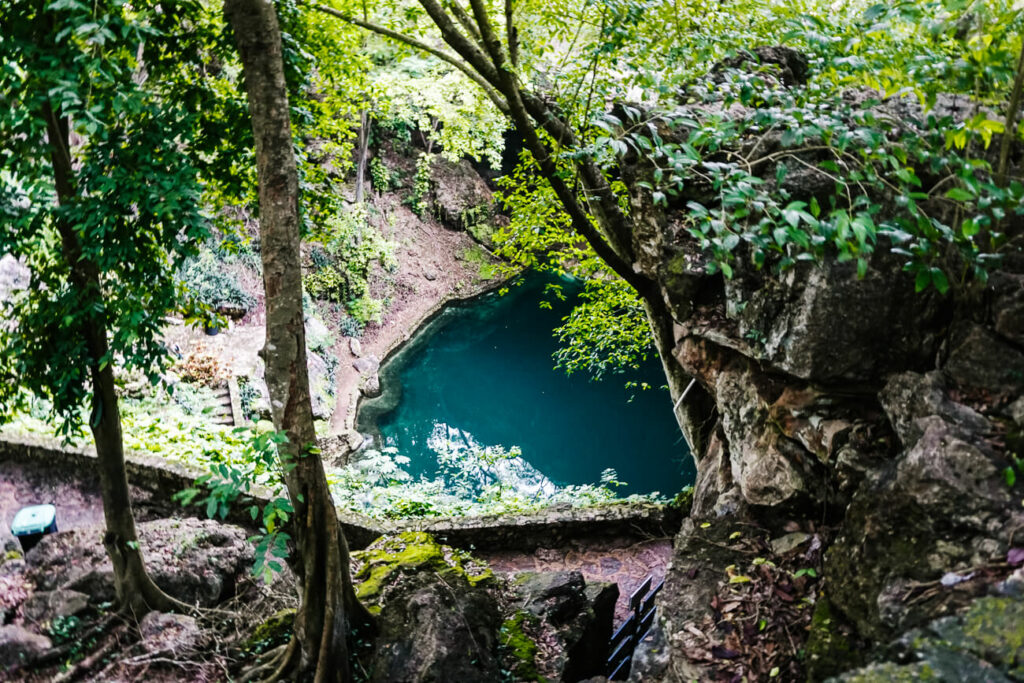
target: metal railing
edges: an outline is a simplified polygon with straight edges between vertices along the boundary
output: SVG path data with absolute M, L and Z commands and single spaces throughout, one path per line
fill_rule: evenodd
M 630 596 L 630 615 L 611 637 L 608 650 L 611 654 L 606 661 L 606 674 L 609 680 L 626 680 L 629 675 L 635 648 L 651 629 L 656 613 L 655 599 L 664 584 L 664 579 L 652 589 L 653 577 L 649 576 Z

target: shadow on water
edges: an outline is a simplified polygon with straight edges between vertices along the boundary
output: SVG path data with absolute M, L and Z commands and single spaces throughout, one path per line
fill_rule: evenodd
M 626 486 L 618 488 L 621 494 L 660 492 L 671 496 L 695 477 L 688 448 L 671 413 L 672 406 L 659 361 L 652 355 L 639 371 L 613 375 L 597 382 L 580 373 L 569 376 L 554 367 L 552 356 L 558 345 L 551 332 L 571 310 L 580 286 L 559 280 L 567 299 L 560 302 L 544 291 L 553 278 L 533 273 L 503 296 L 495 292 L 445 310 L 381 367 L 382 397 L 361 403 L 357 426 L 361 432 L 373 434 L 380 445 L 393 447 L 411 460 L 406 469 L 414 476 L 435 477 L 453 457 L 491 446 L 520 447 L 522 458 L 493 458 L 482 464 L 500 479 L 515 480 L 526 491 L 545 492 L 559 485 L 597 483 L 606 468 L 614 468 Z M 649 390 L 625 388 L 628 381 L 653 385 Z M 551 302 L 551 309 L 540 307 L 541 301 Z

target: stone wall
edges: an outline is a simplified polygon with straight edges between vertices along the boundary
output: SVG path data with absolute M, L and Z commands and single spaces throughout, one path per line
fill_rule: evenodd
M 674 534 L 681 524 L 681 514 L 674 508 L 646 503 L 620 503 L 588 508 L 553 507 L 538 513 L 413 520 L 379 520 L 348 511 L 338 511 L 349 545 L 355 549 L 364 548 L 382 535 L 416 531 L 428 532 L 446 544 L 465 549 L 498 549 L 531 551 L 539 547 L 556 547 L 571 539 L 635 538 L 640 539 Z M 13 439 L 0 440 L 0 463 L 31 463 L 39 470 L 52 472 L 53 477 L 75 482 L 82 493 L 78 506 L 91 506 L 97 513 L 77 517 L 97 524 L 103 517 L 95 464 L 95 454 L 91 448 L 64 447 L 52 439 Z M 206 473 L 197 468 L 143 453 L 132 452 L 126 455 L 126 467 L 134 501 L 150 510 L 148 517 L 164 515 L 201 516 L 202 510 L 196 507 L 183 509 L 172 501 L 173 494 L 194 485 L 195 480 Z M 253 522 L 245 504 L 240 503 L 232 508 L 227 521 L 252 529 Z M 260 490 L 252 498 L 258 505 L 269 501 L 270 491 Z M 7 517 L 13 516 L 13 511 L 0 510 Z M 5 467 L 5 473 L 14 469 Z

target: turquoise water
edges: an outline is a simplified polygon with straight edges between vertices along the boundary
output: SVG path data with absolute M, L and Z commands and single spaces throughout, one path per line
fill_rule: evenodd
M 466 304 L 449 307 L 381 369 L 384 396 L 361 405 L 358 427 L 411 459 L 406 468 L 413 476 L 435 477 L 438 473 L 438 454 L 489 446 L 520 447 L 522 457 L 496 464 L 498 478 L 514 482 L 525 491 L 547 491 L 554 485 L 598 483 L 604 469 L 613 467 L 626 486 L 618 488 L 620 495 L 655 492 L 672 495 L 695 478 L 692 458 L 671 413 L 672 407 L 659 361 L 653 355 L 640 370 L 595 381 L 579 373 L 571 376 L 553 368 L 552 354 L 558 346 L 551 332 L 571 310 L 576 286 L 562 282 L 569 301 L 558 301 L 544 294 L 546 278 L 533 274 L 503 297 L 495 292 Z M 626 381 L 648 382 L 652 390 L 626 389 Z M 551 301 L 552 309 L 540 308 L 540 300 Z

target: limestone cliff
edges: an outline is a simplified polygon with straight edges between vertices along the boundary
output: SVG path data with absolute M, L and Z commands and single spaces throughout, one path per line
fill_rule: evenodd
M 698 468 L 691 519 L 680 534 L 662 604 L 659 628 L 634 667 L 633 680 L 730 680 L 734 675 L 821 679 L 897 652 L 885 647 L 912 629 L 925 627 L 941 616 L 962 614 L 980 595 L 1020 595 L 1021 571 L 1005 581 L 1022 559 L 1009 551 L 1024 544 L 1024 492 L 1013 474 L 1024 422 L 1024 259 L 1020 238 L 1010 243 L 987 283 L 970 282 L 947 293 L 915 293 L 913 278 L 902 271 L 902 259 L 880 244 L 863 279 L 850 262 L 801 263 L 781 273 L 739 265 L 731 279 L 706 274 L 702 253 L 684 228 L 686 196 L 664 208 L 654 207 L 640 189 L 633 196 L 634 213 L 646 217 L 636 268 L 659 281 L 675 335 L 671 357 L 695 383 L 677 410 L 693 446 Z M 1020 650 L 1002 655 L 967 648 L 957 652 L 973 667 L 1020 678 Z M 788 180 L 793 198 L 810 200 L 820 180 L 814 171 Z M 770 585 L 764 611 L 745 622 L 731 618 L 757 597 L 752 586 Z M 907 120 L 917 106 L 896 99 L 879 106 Z M 906 641 L 900 651 L 917 668 L 925 656 Z M 803 608 L 772 618 L 771 604 L 788 608 L 795 602 Z M 1021 215 L 1009 217 L 1008 233 L 1021 233 Z M 627 180 L 644 179 L 644 167 L 629 170 Z M 782 642 L 786 653 L 771 651 Z

